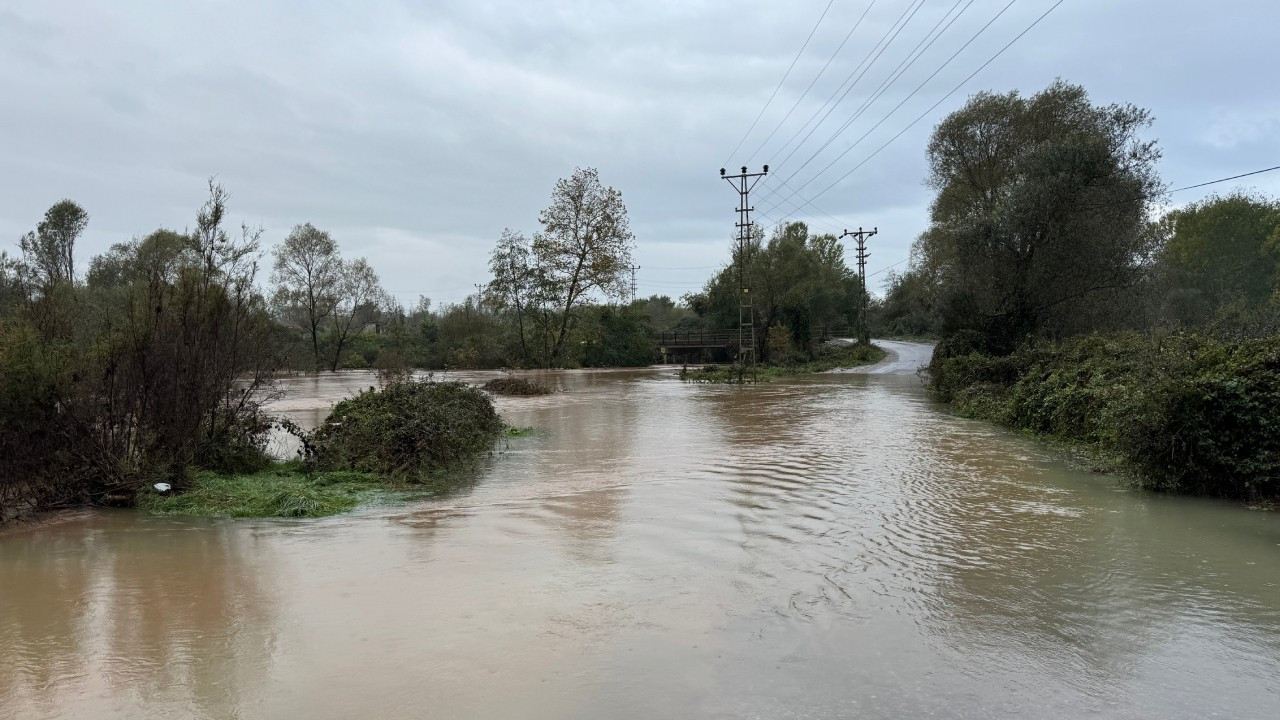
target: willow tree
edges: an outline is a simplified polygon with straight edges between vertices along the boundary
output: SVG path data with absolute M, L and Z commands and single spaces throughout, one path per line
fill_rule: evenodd
M 275 249 L 272 281 L 277 287 L 273 300 L 277 313 L 309 331 L 315 368 L 322 367 L 319 337 L 322 327 L 334 312 L 339 302 L 344 278 L 344 266 L 337 244 L 329 233 L 306 223 L 293 228 L 282 244 Z
M 547 358 L 548 366 L 559 363 L 577 309 L 595 293 L 611 299 L 626 296 L 634 240 L 621 194 L 617 189 L 602 186 L 595 168 L 576 168 L 572 176 L 558 181 L 552 194 L 552 203 L 538 215 L 544 231 L 534 236 L 532 247 L 541 293 L 556 311 L 552 326 L 545 329 L 554 340 Z
M 1139 304 L 1127 293 L 1142 277 L 1153 250 L 1148 225 L 1150 201 L 1162 188 L 1154 166 L 1161 155 L 1153 142 L 1139 136 L 1151 123 L 1149 112 L 1131 105 L 1094 106 L 1083 88 L 1060 81 L 1034 95 L 979 93 L 937 125 L 929 145 L 930 185 L 938 192 L 931 209 L 931 224 L 918 242 L 921 260 L 939 280 L 944 331 L 976 330 L 993 351 L 1008 350 L 1030 334 L 1064 335 L 1123 323 L 1126 310 Z
M 509 229 L 504 229 L 490 257 L 490 267 L 493 277 L 488 286 L 487 298 L 497 309 L 513 312 L 516 319 L 521 365 L 527 363 L 529 355 L 527 346 L 525 320 L 528 313 L 535 308 L 538 284 L 538 275 L 531 259 L 532 252 L 529 241 L 523 234 Z
M 42 286 L 46 289 L 60 283 L 70 283 L 74 281 L 74 244 L 87 227 L 89 216 L 76 202 L 65 199 L 50 207 L 34 233 L 28 233 L 22 237 L 19 243 L 25 259 L 35 272 Z

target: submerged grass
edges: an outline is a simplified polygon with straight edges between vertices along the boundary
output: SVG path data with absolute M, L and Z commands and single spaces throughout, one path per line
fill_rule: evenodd
M 680 379 L 689 382 L 720 384 L 735 384 L 739 382 L 767 382 L 784 377 L 810 374 L 873 364 L 883 360 L 886 354 L 884 350 L 874 345 L 849 345 L 822 350 L 817 359 L 809 362 L 796 364 L 761 364 L 756 366 L 753 371 L 736 365 L 710 366 L 681 370 Z
M 285 463 L 267 470 L 250 474 L 222 475 L 206 471 L 194 474 L 191 488 L 182 493 L 162 494 L 148 490 L 138 496 L 138 506 L 145 511 L 157 515 L 253 517 L 321 517 L 349 511 L 372 498 L 375 494 L 397 488 L 374 475 L 347 471 L 306 473 L 299 463 Z

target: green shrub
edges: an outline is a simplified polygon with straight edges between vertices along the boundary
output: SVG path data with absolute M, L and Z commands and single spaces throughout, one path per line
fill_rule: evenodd
M 527 396 L 546 395 L 552 393 L 552 389 L 543 383 L 522 378 L 510 377 L 491 379 L 481 387 L 486 391 L 497 395 Z
M 480 390 L 458 382 L 403 380 L 388 384 L 381 390 L 371 389 L 337 404 L 313 438 L 318 468 L 329 470 L 349 470 L 386 475 L 405 480 L 423 479 L 432 474 L 462 465 L 490 449 L 505 428 L 494 408 L 491 398 Z
M 1151 489 L 1250 499 L 1280 497 L 1280 342 L 1280 336 L 1231 345 L 1196 336 L 1158 337 L 1134 334 L 1082 336 L 1060 344 L 1028 343 L 1004 358 L 981 354 L 967 338 L 950 342 L 931 364 L 930 388 L 936 399 L 952 403 L 960 414 L 1099 448 L 1120 455 L 1137 484 Z

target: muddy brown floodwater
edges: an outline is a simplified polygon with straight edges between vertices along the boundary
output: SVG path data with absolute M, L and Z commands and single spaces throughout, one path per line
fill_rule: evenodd
M 929 402 L 910 371 L 912 347 L 884 374 L 828 374 L 751 387 L 684 385 L 662 370 L 549 373 L 546 379 L 569 392 L 499 402 L 509 422 L 541 431 L 503 447 L 468 487 L 446 497 L 312 521 L 163 519 L 126 511 L 96 511 L 0 535 L 0 715 L 6 718 L 1207 718 L 1280 718 L 1280 514 L 1247 511 L 1234 504 L 1136 493 L 1068 465 L 1050 448 L 986 425 L 950 417 Z M 370 383 L 367 375 L 351 373 L 296 380 L 280 409 L 313 424 L 336 399 Z

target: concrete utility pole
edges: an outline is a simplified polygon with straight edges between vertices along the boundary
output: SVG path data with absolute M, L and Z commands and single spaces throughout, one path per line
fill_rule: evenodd
M 637 298 L 637 271 L 642 268 L 637 265 L 630 265 L 629 267 L 631 274 L 631 285 L 630 289 L 631 297 L 631 302 L 634 303 Z
M 865 266 L 869 254 L 866 250 L 866 239 L 878 234 L 878 227 L 870 231 L 865 231 L 860 227 L 855 233 L 845 229 L 840 238 L 851 237 L 855 238 L 856 244 L 856 259 L 858 270 L 860 289 L 857 324 L 858 342 L 865 345 L 870 342 L 867 320 L 867 299 Z
M 754 378 L 755 371 L 756 345 L 753 304 L 745 276 L 746 252 L 751 236 L 751 229 L 753 224 L 750 220 L 750 213 L 755 209 L 749 205 L 749 193 L 764 175 L 768 173 L 767 163 L 761 172 L 749 174 L 747 166 L 742 166 L 740 174 L 728 176 L 724 168 L 720 168 L 720 176 L 731 184 L 739 195 L 739 206 L 735 209 L 740 218 L 736 224 L 738 231 L 738 255 L 737 259 L 739 283 L 738 360 L 741 365 L 750 366 Z

